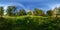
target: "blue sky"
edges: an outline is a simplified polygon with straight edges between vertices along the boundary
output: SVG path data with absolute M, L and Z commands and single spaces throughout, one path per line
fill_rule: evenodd
M 0 6 L 4 6 L 5 10 L 7 7 L 8 6 L 12 6 L 10 5 L 17 6 L 19 10 L 21 8 L 22 8 L 26 10 L 27 11 L 29 9 L 34 10 L 34 8 L 38 8 L 41 9 L 46 12 L 47 10 L 52 9 L 56 7 L 59 7 L 60 5 L 60 0 L 0 0 Z

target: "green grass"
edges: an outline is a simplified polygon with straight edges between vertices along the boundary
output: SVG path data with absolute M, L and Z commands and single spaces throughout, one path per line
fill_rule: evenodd
M 30 17 L 34 17 L 32 18 L 36 17 L 43 18 L 47 18 L 49 17 L 38 16 L 34 16 L 30 15 L 32 16 L 2 16 L 5 18 L 19 18 Z
M 60 28 L 60 18 L 53 18 L 49 17 L 37 16 L 14 16 L 16 17 L 12 16 L 10 17 L 9 15 L 8 17 L 6 16 L 2 18 L 0 18 L 0 30 L 59 30 Z

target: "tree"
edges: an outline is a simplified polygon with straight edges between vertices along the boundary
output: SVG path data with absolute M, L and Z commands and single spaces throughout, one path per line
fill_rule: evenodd
M 44 15 L 44 11 L 43 10 L 39 10 L 39 15 L 42 16 Z
M 4 8 L 2 7 L 0 7 L 0 15 L 1 17 L 4 13 Z
M 44 15 L 44 11 L 43 11 L 40 9 L 35 8 L 33 12 L 33 14 L 37 16 L 41 16 Z
M 8 6 L 7 11 L 7 15 L 12 16 L 10 15 L 15 15 L 15 13 L 16 7 L 14 6 Z
M 56 15 L 56 17 L 60 16 L 60 7 L 56 7 L 55 6 L 54 11 Z
M 54 15 L 54 11 L 52 10 L 48 10 L 47 13 L 47 15 L 51 16 Z
M 15 15 L 18 16 L 18 12 L 16 12 Z
M 21 16 L 26 15 L 26 11 L 23 9 L 21 9 L 19 13 L 20 13 Z
M 32 11 L 30 9 L 27 13 L 27 15 L 32 15 Z

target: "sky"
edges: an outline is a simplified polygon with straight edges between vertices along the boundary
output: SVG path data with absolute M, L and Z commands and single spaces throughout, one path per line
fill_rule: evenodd
M 0 0 L 0 6 L 3 6 L 5 10 L 8 6 L 17 6 L 18 10 L 22 8 L 26 10 L 26 11 L 30 9 L 31 10 L 33 11 L 35 7 L 36 8 L 41 9 L 45 12 L 50 9 L 54 9 L 56 7 L 60 7 L 60 0 Z

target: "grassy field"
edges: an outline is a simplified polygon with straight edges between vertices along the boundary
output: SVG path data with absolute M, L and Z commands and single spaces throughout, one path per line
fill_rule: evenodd
M 33 17 L 31 18 L 35 17 L 44 18 L 50 18 L 48 17 L 39 16 L 35 16 L 29 15 L 31 16 L 2 16 L 5 18 L 20 18 L 29 17 Z
M 37 16 L 4 16 L 0 18 L 0 30 L 59 30 L 60 28 L 60 18 L 55 18 L 49 17 Z

